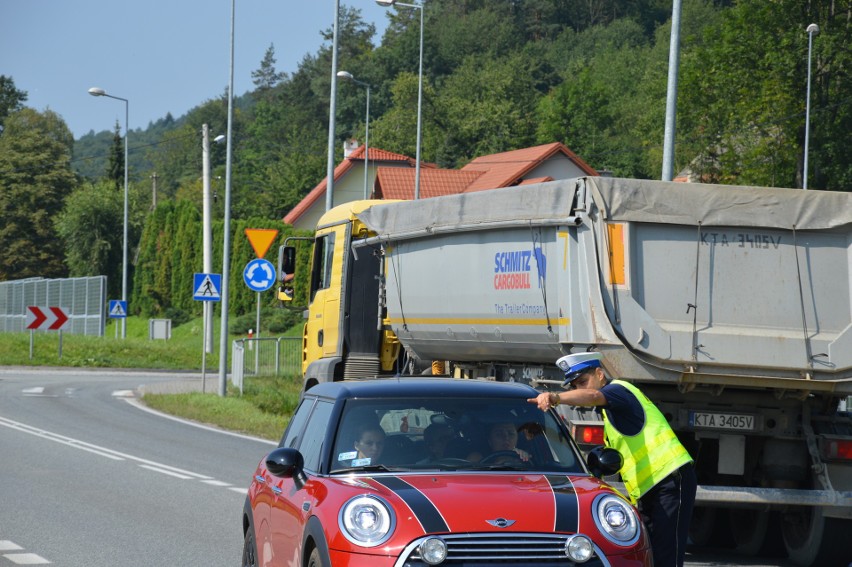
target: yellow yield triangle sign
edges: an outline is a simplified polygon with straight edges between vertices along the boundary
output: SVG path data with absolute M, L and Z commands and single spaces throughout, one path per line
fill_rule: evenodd
M 274 229 L 245 229 L 245 232 L 258 258 L 261 259 L 264 257 L 270 246 L 278 234 L 278 230 Z

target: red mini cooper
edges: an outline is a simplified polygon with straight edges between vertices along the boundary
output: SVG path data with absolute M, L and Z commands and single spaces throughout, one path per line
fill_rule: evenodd
M 278 447 L 259 464 L 248 492 L 242 522 L 244 537 L 243 566 L 375 567 L 580 565 L 597 566 L 652 566 L 652 558 L 647 533 L 633 505 L 598 477 L 617 471 L 622 457 L 610 449 L 592 451 L 587 464 L 557 413 L 541 411 L 526 400 L 536 396 L 538 391 L 522 384 L 436 378 L 403 378 L 325 383 L 306 392 Z

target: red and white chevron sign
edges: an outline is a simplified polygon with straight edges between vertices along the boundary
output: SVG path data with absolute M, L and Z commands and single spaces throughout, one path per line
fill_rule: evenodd
M 28 306 L 26 317 L 26 328 L 30 330 L 60 330 L 64 327 L 68 320 L 68 316 L 62 307 L 50 307 Z

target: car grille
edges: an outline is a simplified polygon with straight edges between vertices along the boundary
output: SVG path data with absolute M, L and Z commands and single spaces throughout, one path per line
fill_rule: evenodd
M 567 536 L 556 534 L 539 534 L 519 533 L 489 534 L 457 534 L 439 535 L 447 544 L 447 559 L 441 564 L 456 567 L 471 565 L 492 565 L 497 564 L 515 567 L 548 564 L 573 565 L 564 552 Z M 421 567 L 427 564 L 420 559 L 419 546 L 424 537 L 407 546 L 396 567 Z M 596 555 L 586 562 L 582 563 L 583 567 L 605 567 L 610 564 L 601 556 L 598 549 Z

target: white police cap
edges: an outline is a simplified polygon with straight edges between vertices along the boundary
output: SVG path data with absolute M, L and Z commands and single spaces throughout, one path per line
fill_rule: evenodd
M 602 354 L 598 352 L 585 352 L 583 353 L 570 354 L 560 358 L 556 361 L 556 365 L 562 370 L 566 378 L 563 384 L 564 387 L 575 379 L 582 373 L 591 368 L 601 367 Z

